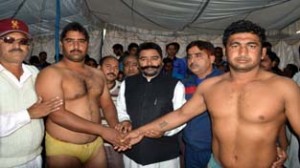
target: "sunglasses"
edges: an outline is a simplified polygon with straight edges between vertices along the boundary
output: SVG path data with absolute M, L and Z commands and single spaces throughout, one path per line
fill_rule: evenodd
M 24 38 L 16 39 L 12 37 L 8 36 L 4 36 L 6 37 L 0 37 L 1 40 L 3 40 L 3 42 L 9 44 L 14 44 L 12 43 L 17 42 L 21 45 L 30 45 L 32 41 L 32 40 L 28 38 Z

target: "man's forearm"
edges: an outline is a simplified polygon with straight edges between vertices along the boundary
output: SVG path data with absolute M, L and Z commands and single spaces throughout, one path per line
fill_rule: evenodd
M 57 111 L 59 112 L 54 112 L 49 115 L 49 119 L 55 123 L 69 130 L 76 132 L 84 133 L 89 134 L 97 135 L 99 136 L 104 128 L 100 123 L 96 123 L 85 119 L 78 116 L 70 112 L 66 111 Z
M 184 118 L 181 115 L 180 111 L 179 110 L 175 110 L 177 111 L 171 112 L 169 113 L 160 118 L 157 119 L 152 122 L 141 127 L 139 130 L 142 133 L 146 133 L 152 131 L 155 132 L 165 132 L 175 128 L 185 123 L 186 122 Z M 144 135 L 147 136 L 146 134 Z
M 114 127 L 119 123 L 116 112 L 111 111 L 113 112 L 110 113 L 105 115 L 105 117 L 109 125 L 109 126 L 113 128 Z
M 115 107 L 110 107 L 112 108 L 102 108 L 104 116 L 108 123 L 110 127 L 114 128 L 119 122 L 117 115 L 117 111 L 116 111 Z
M 19 111 L 14 113 L 5 113 L 0 115 L 0 133 L 0 137 L 3 137 L 9 135 L 14 132 L 16 131 L 23 126 L 29 123 L 31 119 L 28 113 L 28 111 L 24 110 Z

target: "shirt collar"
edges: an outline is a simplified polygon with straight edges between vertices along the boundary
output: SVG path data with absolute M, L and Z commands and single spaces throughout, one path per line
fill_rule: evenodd
M 30 70 L 29 72 L 29 70 L 23 63 L 22 65 L 23 73 L 20 78 L 20 83 L 22 83 L 26 81 L 32 74 Z
M 201 83 L 204 79 L 205 79 L 219 75 L 223 74 L 222 73 L 219 69 L 215 68 L 213 68 L 211 73 L 207 75 L 207 76 L 203 78 L 199 78 L 195 75 L 194 74 L 194 78 L 197 84 Z
M 0 64 L 0 72 L 1 72 L 5 73 L 8 77 L 9 78 L 15 83 L 19 86 L 22 86 L 25 81 L 32 75 L 31 71 L 27 68 L 25 64 L 22 64 L 23 73 L 20 77 L 20 80 L 16 80 L 18 79 L 9 71 L 2 66 L 2 64 Z
M 4 70 L 4 66 L 3 68 L 2 64 L 0 64 L 0 72 Z

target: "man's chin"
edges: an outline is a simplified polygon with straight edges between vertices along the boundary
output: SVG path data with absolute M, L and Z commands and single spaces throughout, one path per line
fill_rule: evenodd
M 159 74 L 155 72 L 151 73 L 144 72 L 143 75 L 149 77 L 153 77 L 158 75 Z
M 115 78 L 109 77 L 108 76 L 107 81 L 114 81 L 118 78 L 113 77 Z

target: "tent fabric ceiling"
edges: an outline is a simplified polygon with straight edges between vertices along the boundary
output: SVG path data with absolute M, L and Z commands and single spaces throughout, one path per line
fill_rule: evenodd
M 235 20 L 246 19 L 251 20 L 267 29 L 269 37 L 280 38 L 278 39 L 289 38 L 299 38 L 295 31 L 300 30 L 300 25 L 299 21 L 300 17 L 300 0 L 254 0 L 250 1 L 242 0 L 149 0 L 70 0 L 61 0 L 61 27 L 72 21 L 77 21 L 92 29 L 100 29 L 106 26 L 113 26 L 130 30 L 131 27 L 149 30 L 156 32 L 174 33 L 186 35 L 200 34 L 211 35 L 221 35 L 225 27 Z M 15 17 L 25 20 L 30 26 L 30 30 L 35 36 L 42 35 L 53 35 L 55 30 L 55 20 L 56 14 L 55 10 L 56 6 L 55 1 L 39 0 L 0 0 L 0 9 L 1 11 L 0 18 Z
M 288 26 L 300 19 L 300 0 L 254 0 L 250 1 L 242 0 L 165 0 L 140 1 L 136 0 L 111 0 L 108 5 L 105 1 L 87 0 L 88 7 L 95 16 L 104 22 L 124 26 L 139 27 L 145 29 L 157 30 L 171 32 L 169 31 L 175 32 L 178 34 L 206 34 L 219 35 L 223 33 L 224 28 L 232 22 L 237 20 L 244 19 L 251 20 L 262 26 L 268 30 L 268 35 L 280 38 L 286 38 L 295 35 L 295 32 L 300 28 L 299 25 L 293 29 L 289 28 L 289 31 L 282 31 Z

